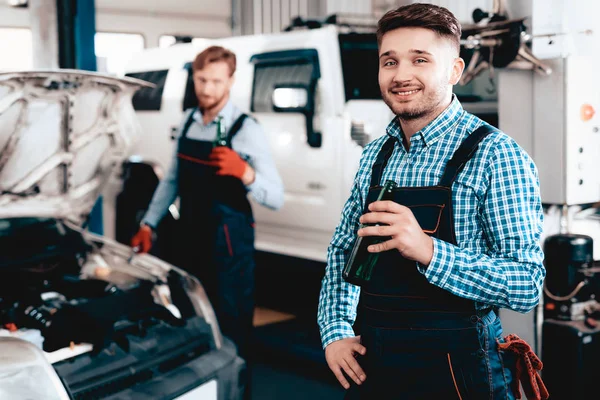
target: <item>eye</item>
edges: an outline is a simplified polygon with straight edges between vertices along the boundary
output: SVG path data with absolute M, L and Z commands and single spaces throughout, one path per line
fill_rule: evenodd
M 428 62 L 426 59 L 420 58 L 418 59 L 417 60 L 416 58 L 415 63 L 420 64 Z
M 395 64 L 397 63 L 393 60 L 390 60 L 386 61 L 383 65 L 384 67 L 389 66 L 397 65 Z

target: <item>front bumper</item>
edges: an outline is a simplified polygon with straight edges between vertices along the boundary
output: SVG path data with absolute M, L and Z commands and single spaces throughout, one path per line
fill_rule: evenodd
M 244 360 L 238 357 L 235 346 L 230 340 L 224 339 L 221 347 L 217 348 L 214 344 L 210 327 L 201 317 L 189 319 L 185 327 L 174 328 L 162 323 L 141 335 L 127 335 L 128 341 L 126 346 L 114 343 L 97 354 L 84 354 L 53 364 L 54 368 L 69 391 L 73 399 L 137 399 L 168 400 L 175 399 L 196 388 L 212 381 L 216 381 L 217 396 L 209 396 L 206 400 L 234 400 L 240 398 L 245 383 L 246 367 Z
M 245 362 L 236 355 L 235 347 L 232 342 L 225 338 L 221 349 L 212 351 L 188 363 L 145 382 L 136 384 L 127 389 L 108 397 L 109 400 L 144 400 L 177 399 L 187 400 L 186 394 L 203 385 L 207 389 L 203 393 L 202 400 L 232 400 L 241 399 L 243 391 L 246 372 Z M 216 397 L 206 396 L 207 393 L 214 393 L 212 386 L 214 385 L 213 381 L 216 381 Z M 190 397 L 199 399 L 196 394 Z

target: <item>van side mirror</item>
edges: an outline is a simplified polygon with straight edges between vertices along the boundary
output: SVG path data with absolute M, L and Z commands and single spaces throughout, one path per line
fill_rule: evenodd
M 307 138 L 308 144 L 312 147 L 321 147 L 322 139 L 321 132 L 314 132 L 314 90 L 311 90 L 305 85 L 290 83 L 292 84 L 280 84 L 276 85 L 272 95 L 273 110 L 276 112 L 287 112 L 300 113 L 304 114 L 306 122 Z

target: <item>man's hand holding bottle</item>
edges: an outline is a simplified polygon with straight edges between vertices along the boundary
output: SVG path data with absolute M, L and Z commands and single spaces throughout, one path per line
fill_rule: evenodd
M 254 181 L 255 175 L 254 169 L 233 150 L 228 147 L 222 146 L 218 146 L 213 149 L 209 157 L 209 164 L 217 168 L 216 175 L 223 176 L 233 176 L 242 181 L 245 185 L 249 185 Z

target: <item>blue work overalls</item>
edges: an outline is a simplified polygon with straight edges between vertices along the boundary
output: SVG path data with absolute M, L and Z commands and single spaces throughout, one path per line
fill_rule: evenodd
M 361 287 L 357 321 L 362 343 L 367 349 L 366 355 L 357 357 L 368 378 L 360 387 L 353 383 L 347 394 L 348 399 L 514 399 L 510 386 L 512 380 L 510 363 L 514 362 L 512 354 L 503 354 L 497 350 L 497 339 L 501 339 L 502 327 L 495 310 L 476 311 L 474 302 L 454 295 L 428 282 L 424 275 L 418 271 L 416 263 L 403 257 L 397 250 L 381 253 L 370 281 Z M 452 182 L 477 149 L 478 143 L 493 130 L 487 125 L 475 131 L 464 141 L 448 163 L 439 185 L 429 187 L 400 187 L 393 190 L 391 197 L 396 203 L 409 207 L 424 231 L 432 236 L 456 245 L 452 204 Z M 397 138 L 390 137 L 383 146 L 373 166 L 370 189 L 365 208 L 376 198 L 381 186 L 382 173 L 393 151 Z
M 216 314 L 221 331 L 235 343 L 242 358 L 247 358 L 252 332 L 252 322 L 254 306 L 254 224 L 251 206 L 247 198 L 247 190 L 239 179 L 229 176 L 217 176 L 215 167 L 208 165 L 208 159 L 213 147 L 213 142 L 191 139 L 186 135 L 193 121 L 193 111 L 184 125 L 178 144 L 178 183 L 180 202 L 181 266 L 198 277 L 207 293 Z M 246 116 L 242 114 L 229 130 L 227 143 L 231 148 L 231 140 L 241 127 Z

